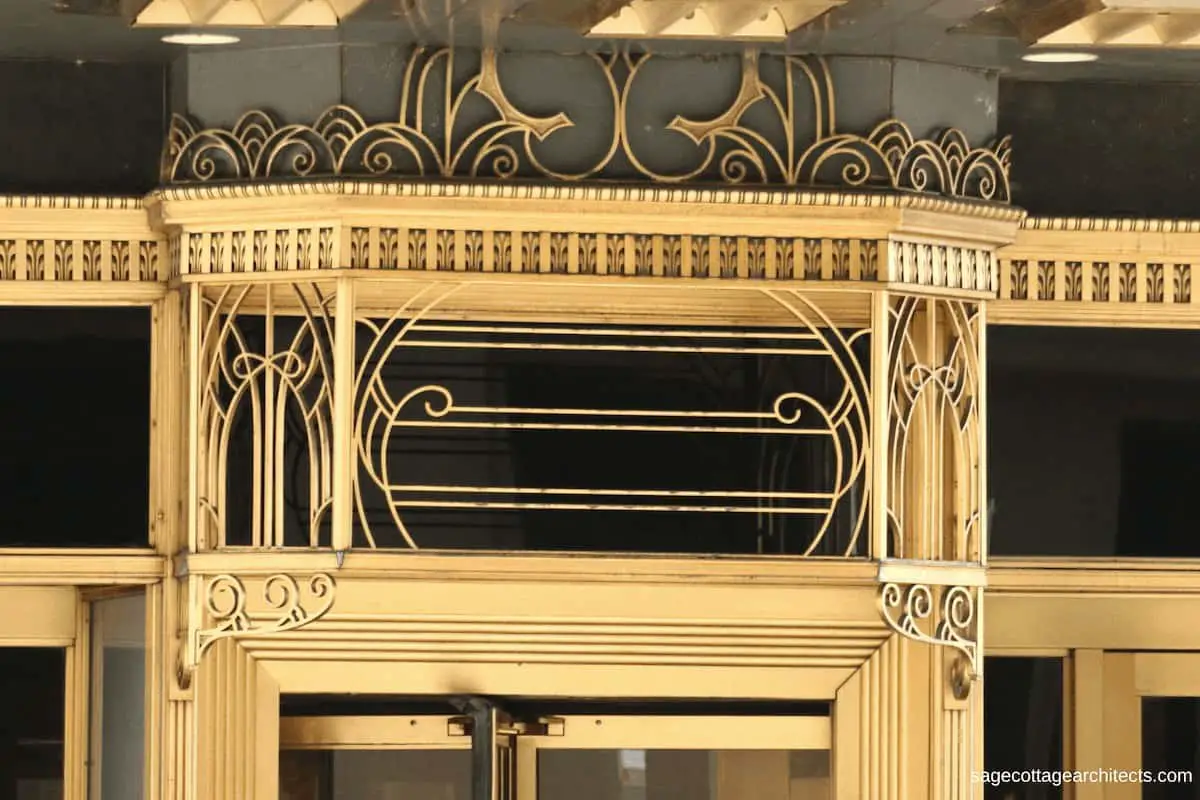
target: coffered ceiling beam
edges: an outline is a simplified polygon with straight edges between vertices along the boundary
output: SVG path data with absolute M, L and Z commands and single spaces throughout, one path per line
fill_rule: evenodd
M 139 2 L 125 7 L 126 15 L 136 27 L 160 26 L 179 27 L 334 27 L 365 4 L 366 0 L 150 0 L 150 3 Z
M 633 0 L 588 30 L 589 35 L 597 37 L 636 38 L 708 38 L 762 40 L 784 40 L 791 31 L 803 26 L 841 4 L 845 0 L 790 0 L 786 2 L 774 2 L 726 0 Z
M 1014 37 L 1031 46 L 1065 48 L 1136 47 L 1140 48 L 1179 49 L 1200 46 L 1200 0 L 1048 0 L 1003 0 L 954 30 L 970 34 Z

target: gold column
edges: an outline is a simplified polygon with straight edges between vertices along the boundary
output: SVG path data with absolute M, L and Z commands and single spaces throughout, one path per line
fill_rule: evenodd
M 981 297 L 924 296 L 918 292 L 896 292 L 887 300 L 887 385 L 872 387 L 876 406 L 887 403 L 886 464 L 877 480 L 884 485 L 888 533 L 879 575 L 881 614 L 896 634 L 864 670 L 860 686 L 848 690 L 859 708 L 866 733 L 858 779 L 859 797 L 927 797 L 937 800 L 982 798 L 982 785 L 972 778 L 982 767 L 981 641 L 985 560 L 986 495 L 984 469 L 984 360 Z M 923 260 L 918 249 L 917 270 L 938 267 Z
M 196 675 L 194 740 L 195 792 L 190 796 L 210 800 L 275 800 L 278 796 L 279 709 L 279 689 L 276 683 L 247 651 L 231 638 L 213 643 Z
M 187 336 L 191 319 L 183 293 L 177 290 L 168 292 L 152 309 L 151 455 L 152 475 L 150 504 L 151 540 L 156 551 L 167 559 L 168 571 L 162 582 L 147 588 L 147 700 L 146 785 L 149 796 L 170 800 L 185 800 L 189 795 L 192 710 L 191 693 L 181 682 L 189 678 L 182 669 L 187 631 L 188 582 L 173 575 L 173 559 L 189 547 L 185 494 L 190 472 L 188 449 L 188 368 L 194 361 Z

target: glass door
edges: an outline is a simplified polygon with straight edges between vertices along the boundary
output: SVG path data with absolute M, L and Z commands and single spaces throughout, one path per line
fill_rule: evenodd
M 321 717 L 284 717 L 280 727 L 280 800 L 471 800 L 472 741 L 459 718 L 448 716 L 368 716 L 346 717 L 325 716 Z
M 550 735 L 517 738 L 517 800 L 831 800 L 831 729 L 829 717 L 675 716 L 596 716 L 559 716 Z
M 79 773 L 71 773 L 71 762 L 82 737 L 68 737 L 69 726 L 86 699 L 86 686 L 80 685 L 86 656 L 76 645 L 80 616 L 75 589 L 68 587 L 0 586 L 0 608 L 7 610 L 0 618 L 0 683 L 5 689 L 0 695 L 0 798 L 19 800 L 56 800 L 76 796 L 67 791 L 69 778 L 77 782 L 70 788 L 78 788 Z
M 420 716 L 286 717 L 281 720 L 280 800 L 570 800 L 831 800 L 831 728 L 829 716 L 678 716 L 545 714 L 513 715 L 492 708 L 491 725 L 477 713 L 464 716 Z
M 1126 730 L 1141 730 L 1141 737 L 1131 737 L 1126 745 L 1128 762 L 1140 770 L 1137 780 L 1123 780 L 1111 795 L 1118 798 L 1138 797 L 1142 800 L 1199 800 L 1200 792 L 1200 653 L 1105 653 L 1106 682 L 1113 682 L 1116 696 L 1106 702 L 1106 723 L 1112 718 L 1110 733 L 1115 743 L 1120 740 L 1119 726 L 1127 724 Z

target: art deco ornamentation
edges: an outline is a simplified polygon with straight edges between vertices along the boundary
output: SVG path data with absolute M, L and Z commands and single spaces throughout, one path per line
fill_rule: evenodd
M 1039 302 L 1054 301 L 1089 305 L 1098 303 L 1107 304 L 1159 306 L 1191 306 L 1200 299 L 1193 300 L 1192 281 L 1192 263 L 1149 261 L 1136 262 L 1120 261 L 1039 259 L 1033 262 L 1022 257 L 1003 261 L 1000 283 L 1000 299 Z
M 355 496 L 358 540 L 369 546 L 438 547 L 437 527 L 431 532 L 412 523 L 412 514 L 616 512 L 754 517 L 770 528 L 784 525 L 779 518 L 806 519 L 800 554 L 852 555 L 858 550 L 870 495 L 866 474 L 869 410 L 861 352 L 870 331 L 836 329 L 812 300 L 794 291 L 763 289 L 765 296 L 790 312 L 796 327 L 789 331 L 625 326 L 456 323 L 439 319 L 438 307 L 467 284 L 437 283 L 388 318 L 361 318 L 355 429 L 360 471 Z M 666 407 L 660 402 L 559 406 L 489 400 L 469 374 L 432 383 L 405 374 L 422 375 L 422 355 L 436 363 L 464 364 L 462 353 L 473 353 L 484 365 L 507 353 L 522 359 L 551 355 L 563 362 L 590 356 L 651 357 L 690 364 L 706 358 L 713 364 L 756 358 L 774 370 L 779 381 L 761 386 L 752 406 L 726 407 L 711 400 L 692 407 Z M 631 479 L 631 465 L 613 462 L 603 485 L 572 485 L 560 477 L 495 479 L 499 466 L 464 478 L 426 452 L 428 444 L 466 430 L 493 438 L 473 440 L 472 448 L 504 449 L 508 436 L 585 436 L 650 438 L 659 448 L 723 437 L 762 442 L 764 471 L 755 486 L 697 486 L 679 487 L 666 476 Z M 769 469 L 802 441 L 813 442 L 830 468 L 820 488 L 796 488 L 786 474 Z M 805 363 L 830 370 L 827 383 L 795 376 L 788 367 Z M 835 544 L 830 530 L 840 518 L 843 524 Z
M 297 284 L 261 287 L 246 284 L 225 287 L 215 298 L 200 297 L 200 359 L 194 379 L 199 387 L 198 429 L 197 541 L 200 548 L 231 544 L 272 547 L 294 544 L 315 546 L 332 501 L 331 402 L 333 322 L 328 298 L 318 286 Z M 242 306 L 252 299 L 266 306 L 261 316 L 242 314 Z M 272 313 L 272 303 L 285 303 L 296 312 L 285 317 Z M 273 246 L 256 238 L 247 247 Z
M 96 282 L 151 282 L 161 280 L 166 276 L 162 242 L 153 240 L 101 239 L 66 239 L 54 238 L 10 239 L 0 238 L 0 281 L 73 281 Z
M 969 693 L 971 683 L 978 677 L 977 604 L 974 589 L 960 586 L 937 587 L 920 584 L 901 585 L 887 582 L 881 588 L 879 598 L 881 612 L 887 625 L 901 636 L 930 645 L 948 647 L 956 651 L 960 657 L 955 660 L 950 677 L 951 687 L 957 699 L 965 699 Z
M 978 336 L 980 321 L 978 303 L 911 297 L 902 297 L 892 306 L 889 336 L 890 400 L 888 521 L 890 530 L 890 557 L 923 560 L 980 561 L 985 551 L 982 527 L 983 490 L 980 471 L 981 437 L 980 409 L 981 375 Z M 947 479 L 922 479 L 920 475 L 952 475 Z
M 185 233 L 170 250 L 179 257 L 179 275 L 326 270 L 337 266 L 358 270 L 425 270 L 433 272 L 610 275 L 674 278 L 879 282 L 980 292 L 995 292 L 996 271 L 993 253 L 988 249 L 900 240 L 597 233 L 569 233 L 534 230 L 455 230 L 442 228 L 344 227 L 319 226 L 292 228 L 255 228 L 225 232 Z
M 934 139 L 918 139 L 901 121 L 887 120 L 863 135 L 837 131 L 832 79 L 820 59 L 744 55 L 740 86 L 731 100 L 698 120 L 676 113 L 657 133 L 672 139 L 669 159 L 645 145 L 648 118 L 661 117 L 661 108 L 675 99 L 653 89 L 671 83 L 668 77 L 655 82 L 641 78 L 670 59 L 630 53 L 562 57 L 564 65 L 590 64 L 602 80 L 608 112 L 584 138 L 594 146 L 554 147 L 578 123 L 565 110 L 541 115 L 525 112 L 509 98 L 518 88 L 503 81 L 497 52 L 415 50 L 403 79 L 399 120 L 371 123 L 349 106 L 333 106 L 311 125 L 280 123 L 265 111 L 250 111 L 230 129 L 206 129 L 183 117 L 174 117 L 164 155 L 163 182 L 255 181 L 324 176 L 533 179 L 564 181 L 603 179 L 665 183 L 696 182 L 902 190 L 1005 203 L 1010 199 L 1008 176 L 1010 149 L 1007 138 L 992 148 L 973 148 L 959 130 L 949 130 Z M 538 107 L 564 107 L 571 98 L 539 98 Z M 681 153 L 690 153 L 687 163 L 677 163 Z
M 302 583 L 290 575 L 280 574 L 269 576 L 263 583 L 263 598 L 271 611 L 269 619 L 255 619 L 247 610 L 247 589 L 240 579 L 231 575 L 217 575 L 208 581 L 204 589 L 203 600 L 204 612 L 215 626 L 198 630 L 193 633 L 193 665 L 198 664 L 209 647 L 221 639 L 265 636 L 302 628 L 324 617 L 335 602 L 336 584 L 329 574 L 317 573 Z M 306 597 L 314 603 L 306 605 Z

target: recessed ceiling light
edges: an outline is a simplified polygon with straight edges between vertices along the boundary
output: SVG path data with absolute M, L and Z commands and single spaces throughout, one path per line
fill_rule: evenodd
M 1098 56 L 1093 53 L 1057 51 L 1045 51 L 1039 52 L 1035 51 L 1022 56 L 1023 61 L 1035 63 L 1052 63 L 1059 64 L 1092 62 L 1098 60 Z
M 168 35 L 161 37 L 164 43 L 188 46 L 211 46 L 236 44 L 241 40 L 238 36 L 223 34 L 199 33 L 181 33 Z

